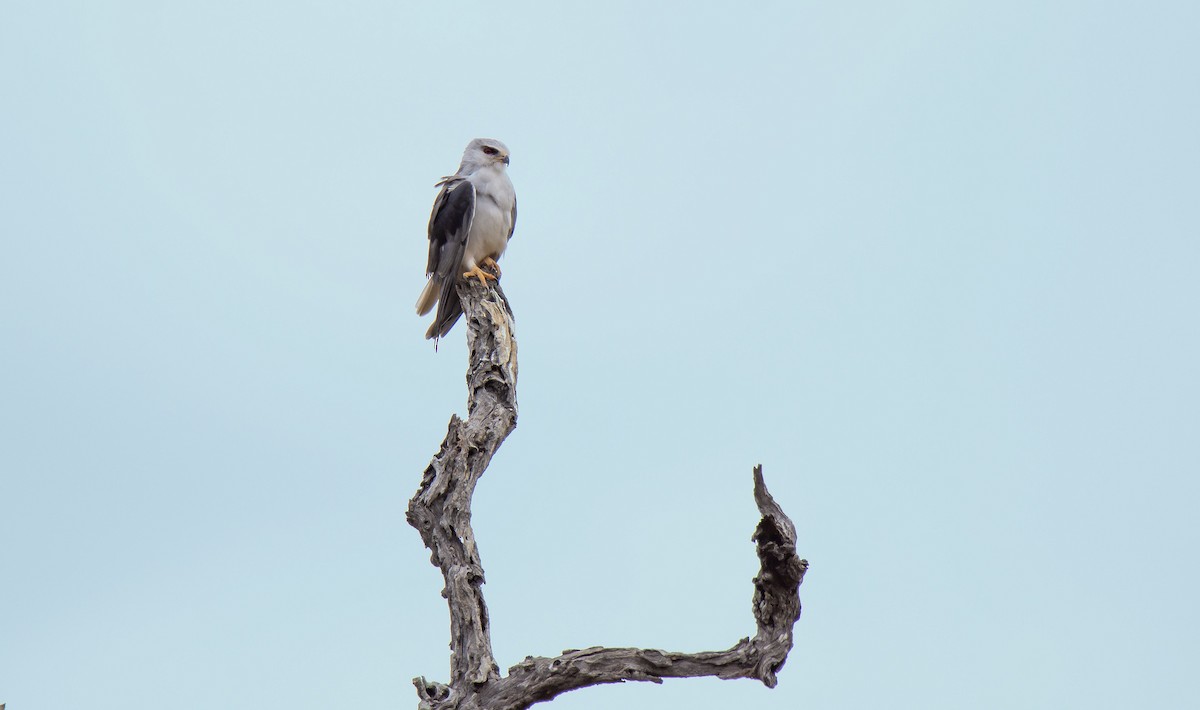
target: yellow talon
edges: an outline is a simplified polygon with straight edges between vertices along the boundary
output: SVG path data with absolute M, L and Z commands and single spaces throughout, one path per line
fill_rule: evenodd
M 469 271 L 463 273 L 462 278 L 469 279 L 473 277 L 478 278 L 481 284 L 482 285 L 486 286 L 486 279 L 497 280 L 497 277 L 484 271 L 477 266 Z
M 501 270 L 497 262 L 491 257 L 485 257 L 482 262 L 483 265 L 486 266 L 495 271 L 497 277 L 502 274 Z

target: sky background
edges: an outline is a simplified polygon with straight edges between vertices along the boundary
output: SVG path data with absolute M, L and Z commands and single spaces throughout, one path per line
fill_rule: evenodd
M 559 697 L 553 708 L 1176 708 L 1192 704 L 1200 652 L 1197 567 L 1200 451 L 1200 5 L 1190 2 L 791 2 L 781 3 L 6 2 L 0 12 L 0 699 L 10 709 L 415 708 L 412 676 L 448 680 L 448 626 L 441 579 L 403 513 L 454 412 L 466 413 L 462 324 L 435 351 L 412 307 L 424 281 L 426 224 L 437 178 L 453 172 L 469 139 L 495 136 L 509 145 L 521 216 L 502 267 L 520 341 L 520 421 L 480 484 L 473 504 L 499 665 L 595 644 L 722 650 L 754 631 L 751 466 L 762 462 L 770 489 L 798 524 L 800 553 L 811 562 L 794 649 L 774 691 L 751 681 L 683 680 L 588 689 Z

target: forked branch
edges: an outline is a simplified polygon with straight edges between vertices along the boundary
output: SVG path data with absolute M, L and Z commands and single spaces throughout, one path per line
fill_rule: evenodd
M 451 677 L 448 685 L 415 678 L 420 710 L 521 710 L 565 692 L 593 685 L 631 681 L 659 682 L 669 677 L 755 678 L 772 688 L 793 644 L 793 627 L 801 611 L 798 590 L 809 564 L 797 556 L 795 526 L 767 491 L 760 466 L 754 467 L 754 496 L 762 517 L 753 536 L 762 568 L 754 580 L 752 607 L 758 632 L 724 651 L 693 653 L 666 652 L 652 649 L 594 647 L 567 651 L 555 658 L 528 657 L 501 678 L 492 651 L 488 613 L 482 594 L 484 574 L 470 522 L 472 492 L 494 454 L 516 424 L 517 351 L 511 310 L 499 285 L 479 285 L 472 281 L 458 285 L 468 331 L 468 418 L 464 421 L 452 415 L 446 439 L 425 472 L 419 489 L 410 502 L 407 517 L 431 552 L 431 562 L 442 571 L 451 619 Z

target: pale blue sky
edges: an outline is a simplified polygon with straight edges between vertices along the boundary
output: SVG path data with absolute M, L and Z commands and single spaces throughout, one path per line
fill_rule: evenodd
M 522 213 L 503 268 L 521 343 L 520 423 L 481 483 L 474 506 L 500 665 L 596 643 L 713 651 L 752 633 L 751 465 L 761 461 L 774 494 L 795 518 L 810 569 L 795 648 L 773 692 L 754 683 L 695 680 L 591 689 L 559 698 L 553 708 L 1174 708 L 1192 704 L 1200 644 L 1196 597 L 1200 450 L 1200 130 L 1200 5 L 1184 2 L 622 3 L 6 3 L 0 14 L 0 699 L 11 709 L 414 708 L 413 675 L 447 679 L 447 620 L 439 576 L 402 513 L 453 412 L 465 407 L 462 327 L 435 353 L 411 307 L 423 282 L 426 221 L 436 178 L 453 171 L 466 141 L 484 135 L 507 142 Z

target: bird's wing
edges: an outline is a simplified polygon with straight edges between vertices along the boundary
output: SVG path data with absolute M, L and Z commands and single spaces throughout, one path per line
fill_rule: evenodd
M 515 230 L 515 226 L 517 219 L 517 201 L 514 193 L 513 200 L 513 204 L 511 210 L 511 224 L 508 238 L 510 241 Z
M 428 227 L 429 251 L 426 272 L 428 276 L 438 275 L 444 277 L 457 268 L 462 258 L 462 251 L 465 246 L 475 212 L 476 196 L 475 187 L 467 180 L 460 178 L 453 178 L 442 181 L 443 187 L 435 201 Z
M 426 273 L 440 283 L 440 290 L 437 312 L 433 323 L 426 334 L 426 338 L 439 338 L 446 334 L 462 314 L 462 307 L 455 287 L 475 212 L 476 200 L 476 187 L 468 180 L 456 177 L 444 181 L 443 188 L 435 202 L 428 228 L 430 245 Z

